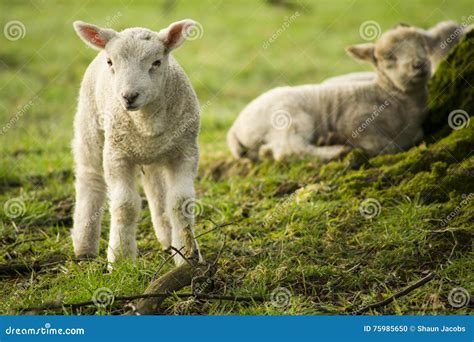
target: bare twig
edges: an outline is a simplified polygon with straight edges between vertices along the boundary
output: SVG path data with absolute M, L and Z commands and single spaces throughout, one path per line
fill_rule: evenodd
M 189 265 L 193 267 L 195 266 L 194 263 L 181 252 L 181 249 L 185 248 L 183 247 L 179 249 L 178 249 L 173 246 L 171 246 L 168 248 L 176 253 L 173 256 L 177 254 L 181 256 Z
M 47 238 L 43 237 L 37 237 L 39 238 L 34 238 L 22 240 L 16 242 L 6 247 L 8 250 L 12 250 L 13 249 L 19 245 L 26 243 L 38 241 L 43 241 Z
M 224 240 L 222 245 L 218 252 L 218 253 L 215 259 L 212 264 L 212 267 L 216 267 L 217 264 L 219 260 L 226 245 L 226 243 L 227 235 L 224 235 Z
M 208 220 L 214 225 L 214 227 L 196 236 L 195 239 L 196 239 L 214 231 L 227 226 L 235 225 L 238 222 L 230 222 L 219 224 L 215 222 L 211 219 Z
M 171 252 L 169 255 L 158 268 L 154 275 L 154 277 L 159 274 L 159 273 L 163 268 L 176 254 L 176 253 L 171 254 Z
M 67 259 L 58 258 L 60 259 L 53 259 L 48 261 L 44 259 L 44 262 L 38 261 L 34 261 L 28 264 L 24 262 L 15 262 L 0 264 L 0 276 L 17 276 L 23 274 L 27 274 L 33 272 L 37 272 L 46 268 L 60 264 L 64 263 Z
M 0 276 L 16 276 L 22 274 L 26 274 L 35 271 L 39 271 L 44 266 L 39 263 L 37 261 L 30 264 L 23 263 L 19 262 L 16 262 L 4 264 L 0 264 Z
M 43 260 L 29 261 L 29 263 L 23 262 L 12 262 L 8 263 L 0 264 L 0 276 L 17 276 L 22 274 L 26 274 L 30 273 L 34 271 L 37 272 L 59 264 L 62 264 L 69 260 L 74 262 L 78 262 L 87 261 L 84 259 L 70 259 L 65 257 L 59 256 L 61 257 L 54 257 L 49 260 Z M 99 259 L 94 259 L 93 262 L 101 262 Z M 103 262 L 105 264 L 107 262 Z
M 391 303 L 396 299 L 406 295 L 416 289 L 422 286 L 430 281 L 434 278 L 434 273 L 431 273 L 419 280 L 415 283 L 411 285 L 389 297 L 381 301 L 376 302 L 361 308 L 362 309 L 355 310 L 350 313 L 357 315 L 361 314 L 368 311 L 372 309 L 383 307 Z
M 266 298 L 262 296 L 241 296 L 209 294 L 189 293 L 178 293 L 168 292 L 166 293 L 155 293 L 114 297 L 114 303 L 118 302 L 129 301 L 140 299 L 159 298 L 164 300 L 166 298 L 174 295 L 179 298 L 191 298 L 191 297 L 202 300 L 221 300 L 243 302 L 261 302 L 266 301 Z M 75 309 L 97 305 L 92 301 L 83 301 L 85 302 L 69 303 L 55 303 L 57 302 L 48 303 L 42 306 L 19 308 L 14 309 L 19 312 L 36 312 L 66 308 Z

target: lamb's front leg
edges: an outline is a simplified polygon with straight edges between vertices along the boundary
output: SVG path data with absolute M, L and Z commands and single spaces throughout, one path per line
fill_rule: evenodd
M 76 181 L 75 185 L 76 191 L 76 199 L 74 213 L 74 224 L 72 232 L 72 236 L 75 254 L 78 259 L 89 259 L 97 256 L 99 249 L 99 245 L 102 213 L 106 210 L 104 205 L 106 187 L 102 175 L 98 172 L 89 167 L 89 171 L 85 171 L 86 168 L 82 165 L 76 166 Z
M 194 216 L 197 204 L 195 200 L 194 181 L 196 174 L 196 169 L 197 161 L 194 159 L 182 158 L 174 160 L 169 164 L 164 167 L 164 173 L 167 191 L 166 198 L 166 210 L 172 227 L 171 242 L 172 246 L 178 250 L 188 259 L 196 261 L 202 261 L 202 257 L 199 250 L 198 244 L 194 236 L 193 226 L 194 224 Z M 175 262 L 178 266 L 186 262 L 179 254 L 175 254 Z
M 110 204 L 111 222 L 108 252 L 107 255 L 110 264 L 122 258 L 127 259 L 135 260 L 137 251 L 136 244 L 136 227 L 138 220 L 141 202 L 136 186 L 136 181 L 135 176 L 136 170 L 136 166 L 125 160 L 121 159 L 106 159 L 104 154 L 104 164 L 105 178 L 107 185 Z
M 144 190 L 148 201 L 148 205 L 150 210 L 151 218 L 155 231 L 157 237 L 161 244 L 163 249 L 166 250 L 170 248 L 171 244 L 171 234 L 172 230 L 166 212 L 165 214 L 166 190 L 160 166 L 154 164 L 152 165 L 143 165 L 143 173 L 142 177 Z
M 86 111 L 79 111 L 76 117 L 75 134 L 73 144 L 73 148 L 75 164 L 75 175 L 76 179 L 75 183 L 76 197 L 73 223 L 72 236 L 75 254 L 78 259 L 88 259 L 97 256 L 99 251 L 99 246 L 102 215 L 106 208 L 104 205 L 105 198 L 106 186 L 103 175 L 103 166 L 102 157 L 103 141 L 96 131 L 87 126 Z

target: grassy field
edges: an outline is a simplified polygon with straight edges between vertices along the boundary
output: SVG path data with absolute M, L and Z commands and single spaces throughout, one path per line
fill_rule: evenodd
M 472 124 L 427 148 L 424 144 L 404 153 L 360 162 L 348 160 L 322 165 L 312 159 L 285 163 L 262 162 L 257 165 L 231 161 L 225 142 L 226 131 L 245 104 L 264 91 L 278 85 L 312 83 L 343 73 L 369 69 L 345 56 L 344 47 L 363 42 L 359 29 L 364 22 L 375 21 L 383 31 L 402 21 L 425 28 L 447 18 L 461 22 L 472 13 L 472 0 L 442 1 L 299 1 L 290 6 L 271 5 L 263 1 L 210 0 L 196 1 L 90 1 L 0 0 L 0 22 L 3 28 L 12 21 L 20 21 L 20 36 L 0 34 L 0 264 L 17 263 L 45 267 L 26 273 L 0 276 L 0 314 L 15 313 L 14 308 L 40 305 L 49 302 L 74 302 L 91 300 L 96 289 L 105 287 L 118 296 L 142 293 L 168 255 L 162 252 L 153 232 L 145 200 L 138 232 L 139 257 L 136 265 L 121 263 L 113 273 L 106 272 L 105 259 L 108 231 L 108 216 L 102 232 L 101 257 L 95 262 L 75 263 L 69 234 L 74 190 L 70 145 L 77 94 L 82 75 L 96 53 L 81 42 L 72 29 L 72 22 L 79 19 L 118 30 L 136 25 L 158 30 L 178 19 L 193 18 L 203 27 L 196 40 L 188 41 L 175 55 L 190 77 L 203 107 L 200 142 L 202 157 L 196 187 L 200 202 L 196 230 L 198 235 L 214 228 L 214 222 L 224 226 L 198 238 L 206 259 L 212 260 L 221 252 L 216 275 L 206 291 L 218 294 L 274 296 L 273 302 L 242 302 L 169 298 L 161 311 L 170 314 L 346 314 L 391 295 L 432 272 L 435 278 L 422 287 L 384 307 L 368 311 L 374 314 L 467 314 L 471 305 L 453 305 L 449 293 L 464 288 L 460 295 L 474 294 L 472 176 L 474 169 Z M 121 313 L 121 305 L 103 308 L 87 307 L 74 312 L 85 314 Z M 441 221 L 453 212 L 457 215 L 446 225 Z M 375 210 L 374 215 L 360 212 L 367 205 Z M 174 267 L 167 262 L 160 274 Z M 53 312 L 72 314 L 66 309 Z

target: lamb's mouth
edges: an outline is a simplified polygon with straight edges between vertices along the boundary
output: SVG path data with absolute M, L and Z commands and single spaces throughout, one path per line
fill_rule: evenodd
M 418 81 L 423 80 L 430 77 L 430 72 L 428 71 L 423 71 L 415 74 L 414 75 L 412 78 L 413 80 Z
M 129 106 L 125 106 L 125 109 L 128 111 L 135 111 L 139 109 L 140 107 L 141 106 L 133 105 L 127 105 Z

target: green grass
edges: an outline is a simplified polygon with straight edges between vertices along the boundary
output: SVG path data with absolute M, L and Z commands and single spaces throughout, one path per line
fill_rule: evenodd
M 226 240 L 211 291 L 218 294 L 269 295 L 277 288 L 286 287 L 293 298 L 289 307 L 278 307 L 269 302 L 246 303 L 168 299 L 162 310 L 166 314 L 344 314 L 392 294 L 432 272 L 437 275 L 429 283 L 387 306 L 370 312 L 374 314 L 467 314 L 470 309 L 466 306 L 456 309 L 447 302 L 448 294 L 454 288 L 461 287 L 474 294 L 472 235 L 473 200 L 461 205 L 464 196 L 474 192 L 472 181 L 474 132 L 472 125 L 427 148 L 420 146 L 398 155 L 375 158 L 356 167 L 360 158 L 355 152 L 344 161 L 323 165 L 311 160 L 282 163 L 265 162 L 255 165 L 230 161 L 224 134 L 242 107 L 260 93 L 276 85 L 314 83 L 331 76 L 369 68 L 353 61 L 344 54 L 344 46 L 362 42 L 358 27 L 367 20 L 376 20 L 383 31 L 402 21 L 425 28 L 447 18 L 462 21 L 472 7 L 470 0 L 397 2 L 349 1 L 300 1 L 301 7 L 289 9 L 271 6 L 262 1 L 221 1 L 217 0 L 168 2 L 160 1 L 14 1 L 0 0 L 0 24 L 19 19 L 26 27 L 24 39 L 10 41 L 0 35 L 0 126 L 12 126 L 0 138 L 0 263 L 18 262 L 28 264 L 49 262 L 63 258 L 67 261 L 30 274 L 0 278 L 0 314 L 12 313 L 16 306 L 34 306 L 53 301 L 73 302 L 90 300 L 96 288 L 107 287 L 119 296 L 142 293 L 166 258 L 154 236 L 149 213 L 145 204 L 138 230 L 139 257 L 136 265 L 119 264 L 113 273 L 107 272 L 105 262 L 108 228 L 107 216 L 102 234 L 100 258 L 94 262 L 75 264 L 69 234 L 74 191 L 70 144 L 76 99 L 82 75 L 95 53 L 81 42 L 72 29 L 72 21 L 79 19 L 120 29 L 132 26 L 142 26 L 158 30 L 175 20 L 188 17 L 199 21 L 204 27 L 202 38 L 186 43 L 175 55 L 189 75 L 204 108 L 200 140 L 202 156 L 196 188 L 203 210 L 197 221 L 197 235 L 213 228 L 211 221 L 235 223 L 199 237 L 205 259 L 214 260 Z M 378 215 L 371 219 L 360 214 L 361 202 L 370 198 L 380 204 Z M 300 14 L 267 49 L 263 45 L 296 11 Z M 85 314 L 120 313 L 119 307 L 103 309 L 88 307 L 77 312 Z M 22 215 L 12 218 L 4 207 L 12 208 L 12 200 L 19 204 Z M 444 227 L 439 222 L 453 211 L 459 213 Z M 168 263 L 159 273 L 172 269 Z

